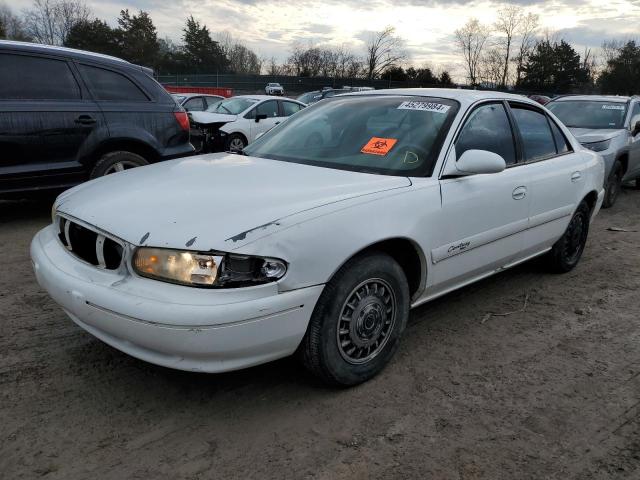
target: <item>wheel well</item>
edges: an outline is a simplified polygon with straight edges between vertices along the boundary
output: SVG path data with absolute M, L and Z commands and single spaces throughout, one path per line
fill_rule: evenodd
M 618 161 L 621 163 L 623 171 L 623 175 L 626 174 L 628 167 L 628 155 L 629 154 L 625 153 L 620 156 L 620 157 L 615 160 Z
M 144 143 L 132 140 L 114 140 L 106 142 L 98 147 L 90 156 L 88 162 L 90 167 L 96 164 L 102 156 L 108 153 L 118 151 L 126 151 L 137 154 L 141 156 L 150 163 L 153 163 L 158 160 L 159 156 L 157 151 Z
M 592 213 L 594 209 L 597 201 L 598 196 L 596 191 L 591 191 L 585 196 L 584 201 L 586 201 Z
M 378 242 L 367 247 L 358 252 L 355 256 L 370 251 L 377 251 L 386 253 L 396 260 L 403 270 L 406 276 L 409 286 L 411 298 L 424 287 L 426 276 L 426 262 L 420 248 L 415 243 L 408 239 L 404 238 L 394 238 Z

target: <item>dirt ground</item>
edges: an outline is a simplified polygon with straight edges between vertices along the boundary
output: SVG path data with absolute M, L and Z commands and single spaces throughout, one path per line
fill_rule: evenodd
M 345 390 L 328 389 L 317 382 L 291 359 L 225 375 L 193 374 L 152 366 L 110 348 L 75 326 L 35 283 L 27 250 L 33 234 L 48 222 L 49 203 L 0 202 L 0 479 L 101 479 L 270 479 L 408 479 L 640 479 L 640 191 L 626 189 L 614 208 L 601 212 L 592 228 L 585 254 L 577 269 L 566 275 L 547 274 L 540 262 L 530 262 L 414 310 L 400 350 L 385 372 L 365 385 Z M 485 319 L 488 312 L 503 313 L 521 309 L 528 294 L 525 312 Z M 607 231 L 610 226 L 633 231 Z

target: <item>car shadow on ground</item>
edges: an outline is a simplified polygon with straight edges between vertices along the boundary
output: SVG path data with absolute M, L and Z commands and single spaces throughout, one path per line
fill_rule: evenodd
M 4 199 L 0 198 L 0 223 L 4 223 L 28 219 L 30 220 L 47 219 L 51 213 L 51 208 L 56 197 L 54 194 L 41 194 L 36 197 L 29 199 Z

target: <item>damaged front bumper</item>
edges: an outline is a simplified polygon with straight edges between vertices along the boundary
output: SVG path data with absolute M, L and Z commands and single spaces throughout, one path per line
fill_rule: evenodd
M 220 372 L 234 370 L 263 363 L 290 355 L 296 350 L 305 333 L 309 319 L 323 286 L 316 286 L 280 293 L 277 284 L 268 284 L 247 288 L 211 290 L 169 284 L 139 277 L 128 272 L 104 270 L 82 262 L 65 249 L 57 237 L 53 226 L 48 226 L 35 236 L 31 245 L 31 257 L 37 281 L 63 309 L 76 324 L 106 343 L 134 357 L 162 366 L 189 371 Z

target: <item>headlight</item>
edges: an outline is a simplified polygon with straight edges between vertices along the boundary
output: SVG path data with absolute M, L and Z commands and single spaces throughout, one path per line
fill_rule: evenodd
M 598 152 L 606 150 L 609 148 L 611 142 L 611 138 L 607 140 L 590 143 L 584 143 L 582 144 L 584 147 L 596 152 Z
M 278 280 L 283 277 L 287 269 L 286 263 L 279 259 L 255 257 L 220 253 L 204 253 L 156 248 L 142 247 L 137 249 L 134 255 L 132 264 L 134 269 L 139 275 L 164 281 L 186 285 L 204 287 L 237 287 L 254 285 Z

